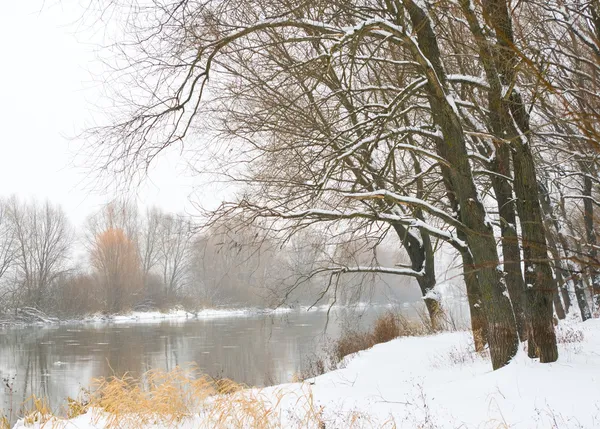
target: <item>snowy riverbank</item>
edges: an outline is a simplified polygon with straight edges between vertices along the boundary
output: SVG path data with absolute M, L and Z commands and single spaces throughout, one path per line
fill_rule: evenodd
M 387 308 L 410 308 L 417 304 L 406 303 L 402 304 L 372 304 L 363 302 L 347 306 L 336 305 L 332 307 L 328 305 L 288 307 L 266 308 L 253 307 L 237 308 L 208 308 L 196 311 L 188 311 L 181 309 L 173 309 L 166 311 L 133 311 L 120 314 L 94 314 L 77 318 L 60 318 L 47 315 L 33 308 L 19 309 L 16 314 L 0 315 L 0 328 L 7 328 L 40 325 L 94 323 L 151 323 L 169 320 L 174 321 L 181 320 L 243 317 L 286 314 L 296 311 L 323 311 L 345 309 L 361 310 L 368 307 Z
M 252 427 L 294 428 L 298 427 L 355 428 L 405 427 L 410 428 L 589 428 L 600 427 L 600 319 L 579 323 L 573 322 L 559 327 L 560 357 L 556 363 L 544 364 L 531 360 L 522 349 L 510 365 L 497 371 L 492 371 L 489 359 L 473 352 L 469 332 L 448 333 L 427 337 L 400 338 L 359 353 L 347 362 L 346 367 L 300 383 L 291 383 L 258 390 L 253 389 L 226 396 L 229 406 L 227 413 L 211 412 L 212 400 L 208 400 L 193 413 L 172 426 L 161 424 L 143 426 L 157 428 Z M 111 417 L 102 412 L 93 410 L 70 421 L 53 421 L 52 427 L 88 429 L 105 428 Z M 263 410 L 266 417 L 259 426 L 248 423 L 253 419 L 242 419 L 244 411 L 235 404 L 246 404 L 240 397 L 262 404 L 252 410 Z M 15 426 L 40 428 L 39 423 L 29 427 L 22 420 Z

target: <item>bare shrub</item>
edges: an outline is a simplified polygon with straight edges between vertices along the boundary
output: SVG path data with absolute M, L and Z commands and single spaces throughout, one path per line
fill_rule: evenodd
M 316 377 L 325 373 L 328 369 L 326 363 L 326 357 L 322 357 L 315 354 L 310 356 L 303 362 L 301 370 L 296 374 L 294 376 L 292 381 L 296 382 L 305 380 Z
M 396 316 L 396 322 L 398 326 L 399 332 L 398 337 L 422 336 L 427 335 L 433 334 L 435 332 L 432 328 L 430 323 L 425 323 L 420 319 L 415 321 L 408 318 L 400 314 Z
M 432 333 L 431 329 L 420 320 L 415 321 L 389 310 L 377 318 L 371 332 L 352 329 L 346 329 L 336 341 L 327 341 L 328 346 L 324 347 L 321 353 L 308 356 L 304 361 L 301 368 L 293 377 L 293 382 L 302 381 L 316 377 L 332 370 L 339 368 L 347 356 L 370 348 L 377 344 L 384 343 L 399 337 L 407 337 L 428 335 Z
M 334 355 L 337 361 L 340 362 L 347 356 L 369 348 L 375 344 L 373 340 L 373 335 L 367 332 L 353 331 L 347 331 L 336 342 L 334 349 Z
M 432 333 L 430 327 L 424 324 L 422 320 L 417 321 L 413 321 L 401 315 L 388 311 L 379 317 L 375 322 L 372 332 L 364 332 L 352 330 L 347 331 L 337 340 L 334 350 L 334 355 L 338 362 L 342 360 L 345 356 L 367 349 L 377 344 L 387 342 L 399 337 L 420 336 L 426 335 Z
M 372 338 L 374 344 L 382 343 L 390 341 L 400 336 L 401 329 L 400 331 L 399 317 L 391 312 L 387 312 L 378 318 L 376 321 L 373 329 Z

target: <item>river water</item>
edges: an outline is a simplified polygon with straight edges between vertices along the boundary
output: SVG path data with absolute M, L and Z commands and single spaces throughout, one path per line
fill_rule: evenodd
M 368 328 L 385 307 L 372 306 L 358 310 L 340 309 L 332 311 L 328 319 L 326 311 L 298 311 L 277 315 L 250 315 L 201 319 L 167 320 L 147 322 L 89 323 L 27 327 L 0 330 L 0 375 L 3 385 L 0 389 L 0 414 L 15 416 L 22 405 L 32 395 L 49 398 L 51 407 L 58 410 L 68 396 L 74 397 L 96 377 L 107 377 L 113 374 L 120 375 L 127 372 L 135 377 L 150 369 L 158 368 L 168 370 L 178 366 L 194 363 L 205 373 L 214 377 L 225 377 L 250 386 L 261 386 L 290 382 L 307 358 L 322 350 L 324 344 L 338 337 L 346 324 Z

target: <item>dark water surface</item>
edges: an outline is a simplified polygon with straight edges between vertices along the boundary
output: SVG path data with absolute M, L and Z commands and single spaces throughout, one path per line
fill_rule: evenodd
M 75 397 L 82 387 L 88 387 L 92 378 L 128 372 L 135 377 L 150 369 L 158 368 L 166 370 L 194 362 L 203 372 L 215 377 L 226 377 L 251 386 L 260 386 L 289 382 L 308 356 L 320 351 L 327 340 L 337 338 L 345 324 L 369 328 L 378 314 L 385 311 L 385 307 L 369 307 L 361 310 L 339 309 L 331 312 L 326 332 L 327 315 L 325 311 L 300 311 L 276 315 L 260 315 L 180 320 L 167 320 L 147 322 L 89 323 L 19 328 L 0 330 L 0 376 L 3 380 L 0 390 L 0 414 L 15 415 L 24 401 L 33 395 L 49 398 L 52 409 L 58 409 L 68 396 Z

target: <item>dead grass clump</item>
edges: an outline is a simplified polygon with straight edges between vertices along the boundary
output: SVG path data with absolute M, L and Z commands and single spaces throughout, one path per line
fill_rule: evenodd
M 400 331 L 399 317 L 391 312 L 387 312 L 378 318 L 375 323 L 372 334 L 372 340 L 375 344 L 387 342 L 392 340 L 400 336 L 401 329 Z
M 89 406 L 89 400 L 88 391 L 83 392 L 84 397 L 73 398 L 69 397 L 67 398 L 66 415 L 68 419 L 71 419 L 87 413 Z
M 364 332 L 353 330 L 346 331 L 337 341 L 334 348 L 334 356 L 338 362 L 342 361 L 345 356 L 367 349 L 377 344 L 387 342 L 399 337 L 420 336 L 426 335 L 430 333 L 428 327 L 420 321 L 413 321 L 401 315 L 389 311 L 380 316 L 375 322 L 372 332 Z
M 346 331 L 337 341 L 333 350 L 334 356 L 337 362 L 340 362 L 347 356 L 369 348 L 375 344 L 372 333 L 356 331 Z
M 196 369 L 184 369 L 178 367 L 171 371 L 152 370 L 144 374 L 141 380 L 137 380 L 129 376 L 94 379 L 89 406 L 103 410 L 108 413 L 107 427 L 120 427 L 123 423 L 128 427 L 143 427 L 153 422 L 158 421 L 169 426 L 193 414 L 196 403 L 227 389 L 224 384 L 220 385 L 215 380 L 205 377 L 196 377 Z
M 24 407 L 27 411 L 24 412 L 24 422 L 26 426 L 31 426 L 38 422 L 41 426 L 45 424 L 55 417 L 50 407 L 47 398 L 37 398 L 34 394 L 24 403 Z M 27 405 L 30 401 L 32 405 Z
M 97 424 L 100 418 L 107 429 L 125 428 L 129 429 L 142 428 L 157 424 L 175 428 L 183 421 L 196 418 L 200 415 L 203 427 L 220 428 L 240 427 L 262 429 L 274 428 L 274 409 L 271 402 L 263 400 L 258 389 L 249 389 L 228 379 L 217 379 L 202 375 L 194 369 L 176 368 L 168 372 L 153 370 L 148 372 L 139 380 L 127 376 L 96 380 L 87 405 L 88 409 L 98 409 L 106 412 L 95 414 L 94 419 Z
M 8 417 L 6 415 L 2 415 L 0 418 L 0 429 L 10 429 L 11 427 Z

